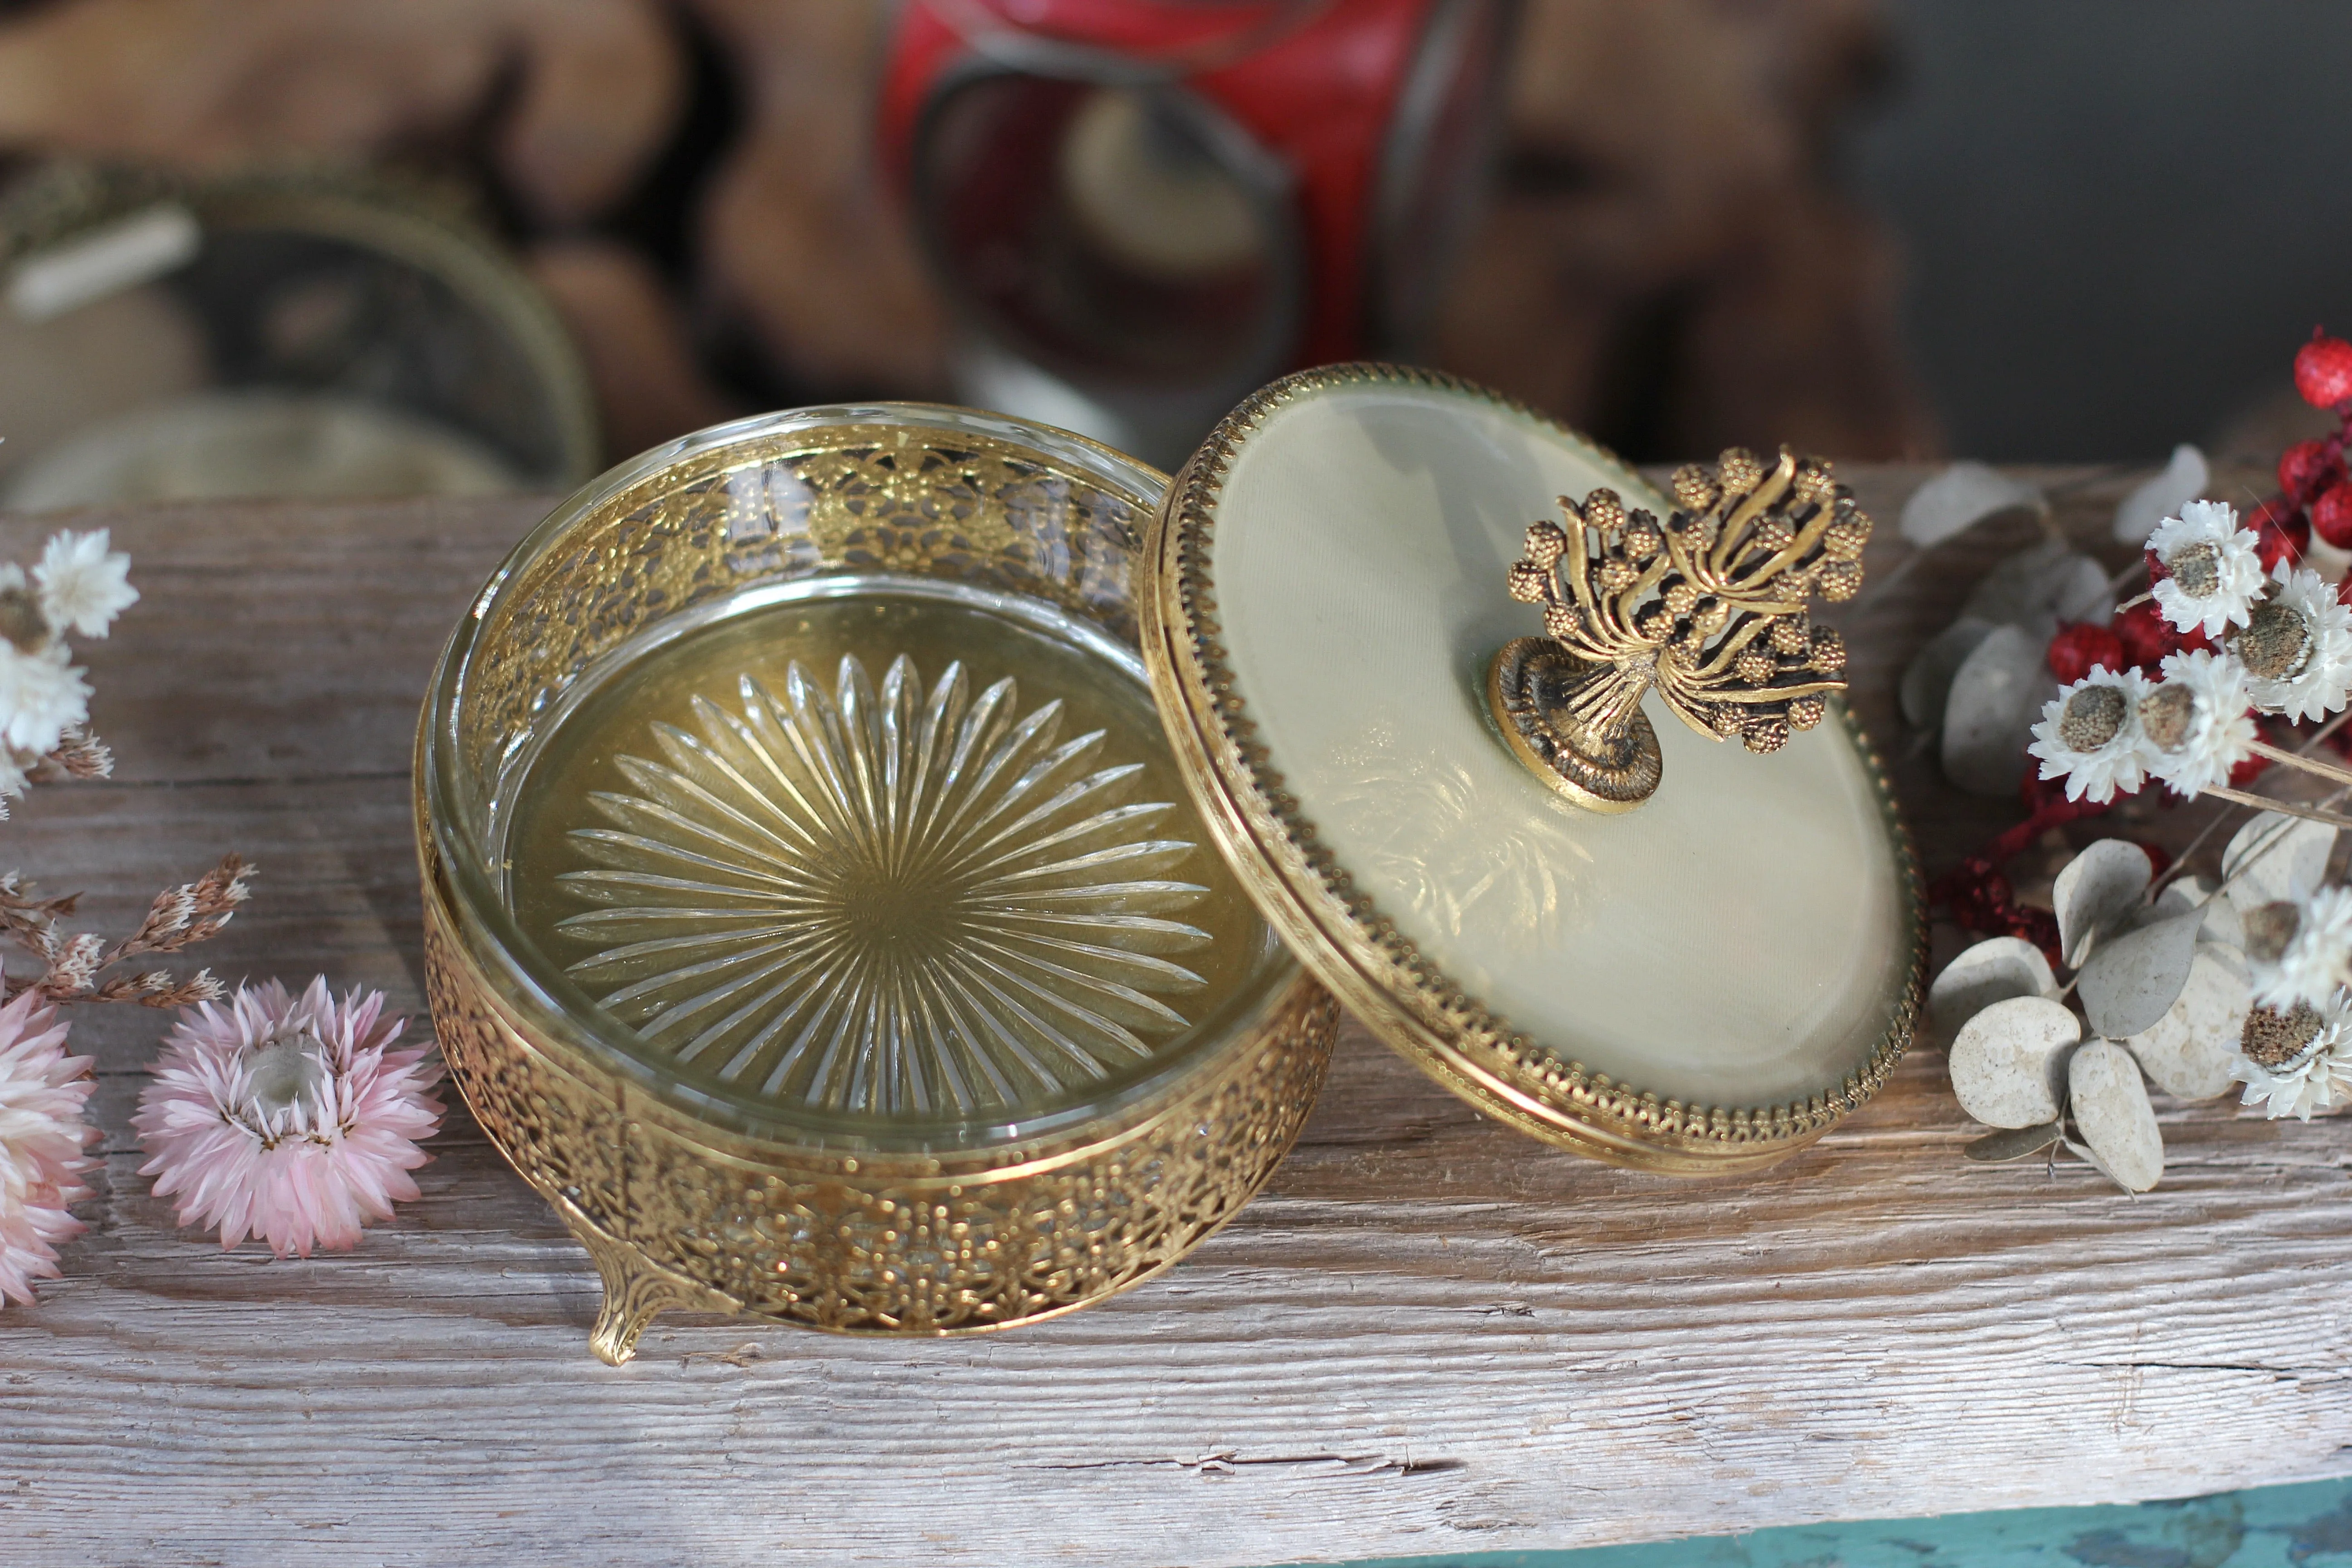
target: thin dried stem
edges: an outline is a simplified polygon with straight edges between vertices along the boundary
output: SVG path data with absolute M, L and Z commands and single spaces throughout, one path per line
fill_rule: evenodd
M 2304 770 L 2339 784 L 2352 784 L 2352 768 L 2321 762 L 2315 758 L 2281 749 L 2257 740 L 2251 747 L 2253 753 L 2276 763 Z
M 2339 827 L 2352 827 L 2352 816 L 2221 787 L 2209 787 L 2201 793 L 2240 805 L 2326 824 Z

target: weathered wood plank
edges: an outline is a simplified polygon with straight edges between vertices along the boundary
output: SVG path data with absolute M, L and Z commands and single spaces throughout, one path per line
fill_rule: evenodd
M 457 1110 L 415 1204 L 352 1254 L 283 1264 L 176 1231 L 138 1171 L 126 1121 L 163 1019 L 121 1009 L 84 1017 L 76 1039 L 100 1057 L 108 1163 L 82 1237 L 36 1309 L 0 1311 L 0 1558 L 11 1563 L 273 1563 L 323 1543 L 341 1560 L 404 1563 L 587 1557 L 604 1563 L 1253 1563 L 1585 1544 L 1807 1521 L 2164 1496 L 2352 1471 L 2352 1202 L 2343 1128 L 2262 1123 L 2221 1104 L 2164 1109 L 2172 1166 L 2158 1193 L 2132 1200 L 2075 1168 L 1963 1166 L 1969 1129 L 1924 1053 L 1852 1124 L 1782 1168 L 1743 1182 L 1672 1183 L 1574 1160 L 1496 1129 L 1352 1029 L 1298 1150 L 1237 1223 L 1163 1279 L 1070 1320 L 974 1341 L 859 1343 L 718 1319 L 661 1320 L 629 1369 L 603 1368 L 584 1350 L 596 1288 L 583 1254 Z M 108 784 L 39 791 L 0 836 L 51 887 L 87 887 L 92 923 L 121 927 L 152 891 L 236 847 L 265 866 L 257 902 L 204 956 L 220 972 L 379 985 L 420 1009 L 405 769 L 416 700 L 438 642 L 536 504 L 194 509 L 109 516 L 148 597 L 88 658 L 121 772 Z M 1853 608 L 1857 710 L 1892 742 L 1892 675 L 1999 542 L 1952 546 Z M 1895 763 L 1932 866 L 1949 862 L 2011 813 L 1952 796 L 1918 756 Z M 1888 521 L 1916 473 L 1865 472 L 1873 509 Z M 2117 487 L 2110 480 L 2068 504 L 2087 529 Z M 23 555 L 40 530 L 0 522 L 0 553 Z

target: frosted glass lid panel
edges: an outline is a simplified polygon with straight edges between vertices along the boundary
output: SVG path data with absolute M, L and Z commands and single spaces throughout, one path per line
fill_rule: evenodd
M 1227 673 L 1267 767 L 1358 894 L 1463 992 L 1557 1061 L 1671 1100 L 1731 1110 L 1784 1105 L 1836 1091 L 1870 1067 L 1909 1005 L 1917 941 L 1906 862 L 1868 756 L 1841 717 L 1763 756 L 1693 732 L 1650 696 L 1646 708 L 1664 751 L 1664 784 L 1640 809 L 1612 816 L 1580 808 L 1544 785 L 1508 749 L 1485 710 L 1485 672 L 1504 643 L 1543 631 L 1538 612 L 1508 597 L 1505 581 L 1528 524 L 1604 485 L 1664 518 L 1670 506 L 1636 478 L 1562 430 L 1477 392 L 1370 374 L 1272 400 L 1231 449 L 1202 551 Z

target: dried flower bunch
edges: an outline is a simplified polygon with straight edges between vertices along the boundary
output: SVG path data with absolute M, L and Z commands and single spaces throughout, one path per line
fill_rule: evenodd
M 2232 798 L 2228 784 L 2236 771 L 2256 755 L 2336 777 L 2343 770 L 2267 746 L 2259 737 L 2253 713 L 2305 721 L 2343 710 L 2352 691 L 2352 613 L 2318 573 L 2281 562 L 2265 575 L 2261 566 L 2257 534 L 2238 525 L 2233 510 L 2219 502 L 2193 502 L 2157 529 L 2147 552 L 2158 578 L 2151 595 L 2176 628 L 2220 637 L 2220 652 L 2200 649 L 2167 655 L 2156 683 L 2133 671 L 2096 666 L 2047 702 L 2029 749 L 2044 780 L 2063 779 L 2068 798 L 2105 803 L 2154 777 L 2186 797 L 2210 792 Z
M 115 618 L 140 597 L 128 580 L 129 557 L 110 550 L 109 533 L 55 533 L 29 574 L 16 563 L 0 563 L 0 806 L 43 777 L 92 778 L 111 774 L 112 754 L 88 730 L 90 689 L 62 638 L 66 632 L 104 638 Z M 183 979 L 161 969 L 105 978 L 104 971 L 134 960 L 173 954 L 216 933 L 247 899 L 253 868 L 233 854 L 201 879 L 158 894 L 137 931 L 112 944 L 94 933 L 68 933 L 58 922 L 74 912 L 79 895 L 46 900 L 17 870 L 0 874 L 0 936 L 40 963 L 38 974 L 0 976 L 8 997 L 34 989 L 51 1002 L 132 1002 L 157 1007 L 180 1006 L 221 996 L 221 985 L 205 971 Z
M 1679 719 L 1702 733 L 1740 740 L 1751 752 L 1770 752 L 1824 717 L 1827 694 L 1842 688 L 1846 652 L 1837 632 L 1810 621 L 1807 599 L 1845 600 L 1858 591 L 1871 523 L 1825 463 L 1783 451 L 1769 469 L 1753 453 L 1726 450 L 1714 471 L 1690 464 L 1673 477 L 1676 507 L 1663 522 L 1643 509 L 1628 511 L 1615 491 L 1596 489 L 1580 503 L 1560 497 L 1564 523 L 1532 524 L 1508 581 L 1514 597 L 1543 605 L 1546 633 L 1596 670 L 1570 699 L 1573 718 L 1589 734 L 1610 735 L 1626 725 L 1653 685 Z
M 78 1178 L 96 1163 L 81 1152 L 96 1133 L 83 1119 L 91 1087 L 89 1058 L 67 1056 L 59 1003 L 124 1002 L 184 1010 L 134 1119 L 160 1194 L 179 1197 L 181 1223 L 216 1227 L 226 1247 L 259 1234 L 279 1256 L 354 1245 L 362 1226 L 418 1194 L 408 1173 L 427 1159 L 415 1144 L 436 1130 L 442 1107 L 428 1092 L 440 1075 L 426 1047 L 393 1049 L 404 1021 L 383 1019 L 381 994 L 331 998 L 321 979 L 297 999 L 275 984 L 240 991 L 222 1010 L 222 985 L 204 970 L 184 978 L 145 963 L 215 936 L 247 900 L 253 868 L 233 853 L 198 880 L 157 894 L 137 929 L 120 942 L 63 929 L 78 897 L 44 898 L 16 871 L 0 876 L 0 937 L 38 962 L 37 973 L 0 973 L 7 1002 L 0 1010 L 0 1298 L 31 1303 L 31 1280 L 58 1273 L 57 1245 L 83 1229 L 68 1207 L 89 1194 Z M 61 638 L 66 632 L 99 637 L 138 595 L 128 581 L 128 557 L 109 551 L 107 534 L 56 534 L 33 570 L 0 563 L 0 800 L 47 776 L 105 776 L 112 757 L 87 731 L 90 689 Z
M 2266 812 L 2242 826 L 2223 858 L 2221 884 L 2158 877 L 2147 851 L 2123 839 L 2100 839 L 2072 858 L 2053 886 L 2066 984 L 2037 945 L 2000 935 L 1967 949 L 1936 978 L 1928 1002 L 1935 1027 L 1948 1039 L 1950 1080 L 1965 1110 L 2000 1131 L 1970 1147 L 1972 1158 L 2001 1160 L 2066 1147 L 2133 1192 L 2155 1186 L 2165 1159 L 2147 1082 L 2179 1100 L 2208 1100 L 2242 1087 L 2243 1104 L 2305 1119 L 2352 1100 L 2352 889 L 2322 885 L 2338 830 L 2327 825 Z
M 2315 805 L 2288 791 L 2252 789 L 2257 780 L 2303 774 L 2338 789 L 2352 780 L 2341 756 L 2352 733 L 2339 734 L 2352 682 L 2352 481 L 2343 454 L 2352 426 L 2352 343 L 2318 334 L 2295 357 L 2295 382 L 2304 397 L 2334 416 L 2335 434 L 2287 447 L 2277 463 L 2278 490 L 2242 519 L 2228 504 L 2200 499 L 2210 478 L 2201 454 L 2188 445 L 2116 507 L 2114 537 L 2141 548 L 2134 567 L 2116 576 L 2065 539 L 2053 536 L 1994 565 L 1949 626 L 1929 640 L 1903 677 L 1900 698 L 1906 720 L 1939 738 L 1946 777 L 1976 794 L 2022 794 L 2030 816 L 1939 880 L 1931 894 L 1964 929 L 2030 939 L 2055 955 L 2050 912 L 2018 902 L 2002 866 L 2053 828 L 2106 811 L 2159 781 L 2171 795 L 2352 821 L 2332 800 Z M 1930 545 L 1997 511 L 2051 510 L 2042 490 L 1965 463 L 1924 485 L 1904 510 L 1905 536 Z M 2116 594 L 2144 570 L 2149 588 L 2118 606 Z
M 2055 540 L 1998 565 L 1956 623 L 1906 677 L 1905 707 L 1916 723 L 1940 700 L 1947 773 L 1997 784 L 2004 735 L 2026 732 L 2028 816 L 1937 883 L 1930 895 L 1964 928 L 1994 934 L 1955 958 L 1931 989 L 1930 1013 L 1951 1046 L 1951 1080 L 1966 1110 L 2001 1130 L 1969 1151 L 1990 1160 L 2069 1147 L 2134 1191 L 2155 1184 L 2164 1154 L 2147 1086 L 2188 1100 L 2231 1092 L 2272 1117 L 2308 1117 L 2352 1104 L 2352 891 L 2326 875 L 2352 774 L 2338 756 L 2352 681 L 2352 483 L 2343 456 L 2352 427 L 2352 343 L 2318 334 L 2296 355 L 2295 382 L 2306 400 L 2335 416 L 2334 435 L 2288 447 L 2278 462 L 2279 490 L 2242 521 L 2230 505 L 2201 499 L 2206 467 L 2191 447 L 2117 508 L 2116 537 L 2141 544 L 2148 591 L 2117 607 L 2113 594 L 2127 583 Z M 2057 875 L 2048 912 L 2018 902 L 2001 867 L 2053 828 L 2136 795 L 2152 779 L 2180 799 L 2202 795 L 2261 811 L 2231 839 L 2218 887 L 2161 868 L 2155 853 L 2115 838 L 2090 844 Z M 2315 777 L 2333 793 L 2320 802 L 2250 792 L 2263 775 Z M 2011 730 L 2000 706 L 2033 692 L 2036 676 L 2058 689 Z

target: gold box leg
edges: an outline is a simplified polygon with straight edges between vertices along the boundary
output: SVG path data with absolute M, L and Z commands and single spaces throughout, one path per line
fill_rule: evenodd
M 572 1205 L 559 1198 L 555 1205 L 567 1226 L 587 1251 L 597 1270 L 603 1288 L 603 1301 L 590 1340 L 591 1350 L 605 1363 L 619 1367 L 633 1359 L 639 1336 L 662 1310 L 679 1310 L 738 1312 L 741 1305 L 722 1293 L 694 1283 L 646 1260 L 635 1248 L 607 1234 Z

